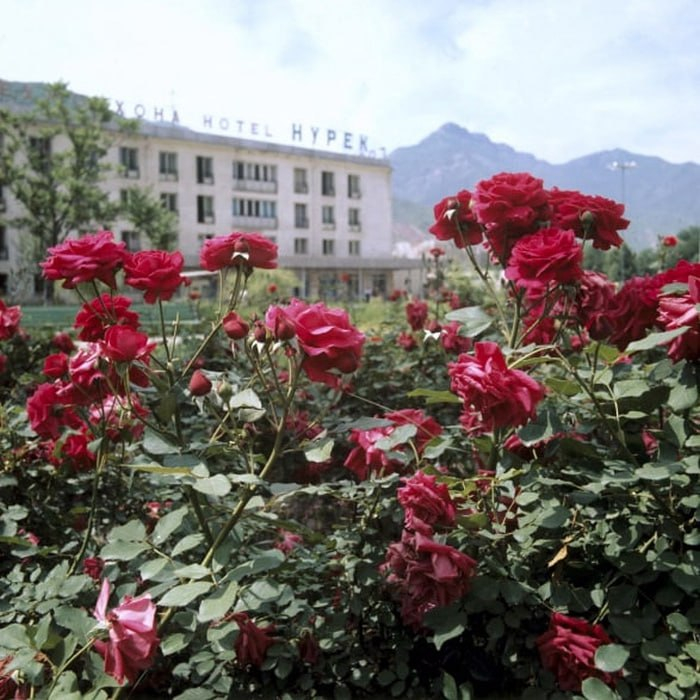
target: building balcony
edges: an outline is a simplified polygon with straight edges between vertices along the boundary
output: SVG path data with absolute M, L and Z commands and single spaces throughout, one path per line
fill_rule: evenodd
M 337 228 L 335 222 L 323 222 L 322 225 L 322 230 L 325 231 L 333 231 Z
M 277 181 L 269 181 L 245 179 L 237 179 L 233 178 L 233 189 L 239 191 L 257 192 L 266 193 L 277 193 L 278 189 Z
M 304 182 L 298 182 L 294 184 L 294 194 L 308 194 L 309 190 L 308 183 Z
M 348 231 L 354 233 L 358 233 L 362 231 L 362 227 L 361 224 L 349 224 L 348 227 Z
M 171 172 L 160 172 L 159 175 L 159 181 L 175 182 L 179 181 L 178 180 L 178 174 Z
M 295 221 L 295 228 L 309 229 L 309 219 L 307 218 L 297 218 Z
M 248 229 L 265 229 L 269 230 L 278 228 L 278 221 L 277 217 L 263 217 L 241 216 L 233 216 L 232 221 L 232 225 L 235 227 L 240 227 Z

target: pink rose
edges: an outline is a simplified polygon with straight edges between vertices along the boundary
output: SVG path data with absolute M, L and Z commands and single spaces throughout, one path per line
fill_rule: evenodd
M 18 306 L 7 307 L 4 302 L 0 299 L 0 340 L 7 340 L 11 338 L 17 333 L 22 316 L 21 308 Z
M 48 249 L 49 256 L 47 260 L 40 264 L 45 278 L 51 280 L 64 280 L 63 288 L 71 289 L 82 282 L 101 281 L 112 289 L 116 288 L 115 273 L 128 255 L 124 242 L 115 243 L 112 231 L 101 231 L 94 234 L 89 234 L 77 239 L 70 239 Z
M 347 312 L 339 308 L 329 308 L 320 302 L 311 305 L 294 298 L 290 304 L 282 308 L 288 318 L 292 321 L 296 334 L 299 347 L 305 355 L 302 366 L 311 381 L 324 383 L 334 388 L 339 386 L 340 380 L 335 372 L 346 373 L 354 372 L 359 366 L 365 336 L 351 324 Z
M 96 650 L 104 659 L 104 672 L 115 678 L 119 684 L 123 684 L 125 679 L 133 683 L 141 671 L 151 666 L 159 644 L 155 615 L 156 607 L 148 594 L 134 599 L 127 595 L 120 604 L 108 612 L 107 605 L 110 593 L 110 583 L 106 578 L 103 582 L 94 613 L 96 618 L 108 632 L 108 639 L 95 641 L 94 646 Z
M 179 252 L 170 252 L 159 250 L 145 250 L 133 254 L 127 257 L 124 263 L 125 283 L 134 288 L 144 291 L 144 301 L 148 304 L 153 304 L 158 300 L 169 300 L 180 286 L 189 284 L 190 280 L 181 275 L 184 263 L 183 255 Z
M 608 685 L 614 685 L 617 674 L 606 673 L 596 668 L 594 659 L 596 650 L 602 645 L 610 644 L 611 640 L 600 624 L 593 625 L 583 620 L 569 617 L 559 613 L 552 613 L 548 630 L 536 640 L 543 667 L 553 673 L 561 690 L 579 692 L 583 681 L 590 677 L 596 677 Z
M 700 317 L 698 313 L 698 306 L 700 302 L 700 277 L 691 277 L 688 281 L 688 292 L 684 294 L 664 294 L 659 298 L 658 307 L 658 323 L 665 330 L 673 330 L 685 326 L 689 327 L 684 333 L 668 342 L 669 347 L 668 352 L 670 358 L 676 362 L 682 359 L 693 361 L 700 359 Z
M 226 236 L 221 236 L 206 240 L 200 252 L 200 264 L 205 270 L 216 271 L 229 267 L 244 266 L 251 268 L 273 269 L 277 268 L 277 245 L 259 233 L 248 233 L 234 232 Z
M 583 253 L 581 245 L 576 242 L 573 231 L 568 231 L 555 228 L 546 228 L 517 240 L 512 249 L 505 272 L 506 277 L 514 282 L 520 287 L 528 288 L 532 287 L 541 288 L 550 285 L 570 284 L 581 278 Z
M 451 381 L 451 390 L 462 399 L 464 406 L 461 421 L 467 431 L 477 434 L 487 432 L 502 427 L 513 427 L 521 425 L 534 417 L 536 406 L 544 395 L 544 390 L 537 382 L 524 372 L 508 368 L 498 344 L 491 342 L 477 342 L 474 346 L 474 355 L 461 354 L 455 363 L 448 363 L 448 371 Z
M 249 325 L 239 314 L 234 311 L 230 311 L 222 320 L 222 326 L 226 335 L 233 340 L 239 340 L 245 338 L 249 331 Z
M 452 354 L 458 354 L 468 352 L 472 346 L 472 340 L 466 336 L 462 336 L 458 333 L 461 327 L 460 323 L 455 320 L 444 325 L 441 329 L 440 342 L 445 351 Z
M 483 239 L 483 234 L 481 226 L 477 221 L 471 206 L 472 194 L 466 190 L 461 190 L 456 196 L 445 198 L 434 206 L 435 223 L 428 230 L 439 240 L 443 241 L 452 240 L 457 247 L 462 249 L 469 245 L 479 244 Z

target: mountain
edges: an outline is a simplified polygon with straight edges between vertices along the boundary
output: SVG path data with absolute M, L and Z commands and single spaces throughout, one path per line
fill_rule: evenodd
M 575 190 L 624 202 L 630 227 L 621 234 L 635 251 L 656 245 L 659 235 L 674 234 L 686 227 L 700 224 L 700 165 L 694 163 L 672 164 L 660 158 L 636 154 L 620 149 L 599 152 L 556 165 L 516 150 L 505 144 L 494 143 L 486 135 L 473 133 L 453 123 L 447 123 L 415 145 L 396 149 L 390 155 L 393 171 L 394 217 L 396 223 L 424 228 L 425 220 L 432 221 L 432 206 L 444 197 L 465 189 L 472 190 L 479 181 L 501 172 L 528 172 L 543 179 L 547 188 L 556 187 Z M 613 168 L 614 163 L 629 166 Z

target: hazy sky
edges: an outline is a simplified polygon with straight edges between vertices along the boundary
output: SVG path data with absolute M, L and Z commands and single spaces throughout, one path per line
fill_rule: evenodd
M 66 81 L 74 91 L 122 100 L 129 116 L 136 104 L 144 104 L 148 118 L 161 106 L 167 119 L 174 105 L 183 124 L 202 129 L 204 116 L 228 120 L 230 134 L 240 119 L 248 133 L 254 121 L 262 138 L 266 129 L 276 141 L 290 141 L 292 124 L 302 124 L 304 145 L 311 145 L 311 126 L 318 126 L 325 141 L 327 129 L 351 133 L 354 148 L 361 133 L 368 137 L 368 148 L 412 146 L 448 120 L 554 163 L 617 146 L 640 154 L 657 155 L 673 162 L 700 161 L 700 1 L 691 0 L 109 0 L 0 0 L 0 80 Z

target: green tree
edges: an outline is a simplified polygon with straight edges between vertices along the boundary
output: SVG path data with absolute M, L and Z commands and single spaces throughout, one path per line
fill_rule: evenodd
M 133 232 L 148 238 L 152 247 L 156 249 L 172 251 L 177 247 L 178 239 L 178 222 L 175 214 L 164 207 L 162 203 L 156 198 L 151 189 L 141 189 L 137 187 L 127 189 L 127 195 L 119 210 L 122 217 L 128 221 Z
M 61 242 L 72 233 L 109 226 L 118 209 L 101 187 L 102 177 L 109 168 L 103 158 L 119 133 L 135 130 L 135 123 L 119 119 L 110 111 L 108 101 L 103 98 L 78 96 L 70 92 L 64 82 L 45 86 L 42 96 L 27 109 L 0 108 L 0 135 L 3 145 L 0 155 L 0 182 L 9 190 L 20 207 L 20 212 L 7 222 L 31 236 L 19 238 L 23 243 L 19 253 L 28 269 L 36 270 L 36 265 L 45 255 L 48 248 Z M 53 298 L 53 286 L 48 283 L 45 287 L 45 299 Z
M 676 246 L 668 248 L 666 252 L 664 266 L 668 268 L 675 266 L 682 259 L 692 262 L 700 262 L 700 226 L 691 226 L 680 231 L 676 237 L 678 241 Z

